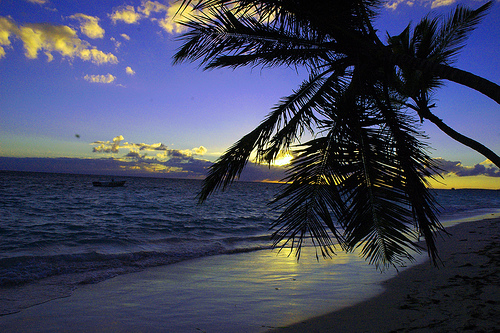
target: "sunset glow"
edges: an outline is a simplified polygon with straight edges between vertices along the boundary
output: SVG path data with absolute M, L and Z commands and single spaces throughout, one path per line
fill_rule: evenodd
M 203 178 L 211 164 L 236 141 L 256 127 L 280 99 L 291 94 L 309 73 L 302 68 L 245 68 L 203 71 L 198 68 L 198 63 L 172 65 L 172 57 L 181 44 L 177 39 L 187 29 L 178 22 L 186 19 L 176 15 L 180 1 L 88 1 L 70 2 L 57 0 L 45 1 L 1 1 L 0 19 L 0 169 L 42 171 L 41 166 L 55 171 L 62 157 L 67 165 L 63 172 L 97 172 L 106 165 L 106 170 L 133 171 L 135 175 Z M 447 82 L 434 96 L 437 116 L 459 132 L 480 142 L 495 152 L 500 153 L 500 112 L 498 104 L 470 89 Z M 449 138 L 426 120 L 421 127 L 429 137 L 430 153 L 446 166 L 444 185 L 436 183 L 436 187 L 471 187 L 500 188 L 500 172 L 497 167 L 485 165 L 485 157 Z M 498 56 L 500 8 L 497 2 L 475 30 L 453 65 L 498 83 L 500 75 L 500 60 Z M 476 8 L 486 1 L 409 1 L 388 1 L 376 23 L 381 39 L 400 33 L 410 21 L 414 24 L 432 10 L 437 14 L 446 14 L 459 3 Z M 249 164 L 247 179 L 274 181 L 279 180 L 293 156 L 286 155 L 274 161 L 272 169 Z

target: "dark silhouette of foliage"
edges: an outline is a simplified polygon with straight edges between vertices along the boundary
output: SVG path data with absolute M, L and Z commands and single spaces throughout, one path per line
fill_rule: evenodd
M 427 153 L 426 137 L 419 128 L 422 121 L 429 120 L 453 138 L 482 153 L 499 167 L 500 159 L 491 150 L 453 130 L 432 113 L 432 95 L 445 79 L 471 87 L 500 103 L 500 87 L 489 81 L 451 66 L 467 37 L 493 4 L 489 2 L 474 11 L 459 5 L 446 20 L 426 17 L 412 29 L 409 25 L 399 36 L 389 36 L 385 45 L 378 37 L 372 23 L 383 1 L 373 0 L 260 0 L 184 0 L 182 10 L 191 4 L 194 8 L 185 24 L 190 30 L 179 38 L 183 43 L 173 62 L 198 61 L 207 69 L 248 66 L 265 67 L 290 66 L 307 68 L 309 76 L 296 91 L 278 103 L 260 125 L 229 148 L 210 169 L 198 199 L 203 202 L 213 191 L 224 188 L 238 178 L 253 153 L 258 162 L 271 164 L 281 153 L 291 151 L 295 156 L 284 180 L 287 184 L 273 202 L 284 211 L 273 226 L 275 246 L 290 246 L 297 249 L 298 256 L 305 240 L 310 238 L 325 257 L 334 253 L 334 238 L 343 250 L 350 251 L 361 246 L 361 253 L 372 263 L 382 268 L 412 260 L 411 250 L 420 251 L 416 241 L 421 235 L 425 238 L 428 253 L 435 264 L 438 260 L 435 239 L 436 232 L 444 230 L 437 217 L 436 203 L 427 186 L 427 179 L 436 177 L 441 170 Z M 303 143 L 305 132 L 313 138 Z

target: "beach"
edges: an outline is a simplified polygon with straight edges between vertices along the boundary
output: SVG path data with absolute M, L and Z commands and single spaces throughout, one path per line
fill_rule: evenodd
M 422 257 L 420 263 L 399 272 L 380 273 L 367 264 L 351 265 L 353 260 L 364 260 L 356 256 L 340 253 L 332 260 L 313 260 L 314 252 L 306 252 L 299 263 L 292 257 L 267 250 L 203 258 L 118 276 L 100 283 L 80 286 L 70 296 L 52 300 L 0 318 L 0 326 L 4 332 L 128 332 L 148 331 L 183 332 L 455 332 L 495 332 L 500 325 L 498 285 L 500 218 L 462 223 L 447 229 L 451 235 L 438 240 L 441 264 L 437 269 Z M 342 288 L 345 284 L 347 299 L 341 301 L 329 299 L 329 289 Z M 352 271 L 349 281 L 335 281 L 338 270 L 357 266 L 361 268 Z
M 448 229 L 451 235 L 443 239 L 438 239 L 438 248 L 442 263 L 438 268 L 425 263 L 412 267 L 400 273 L 395 277 L 383 283 L 385 291 L 376 297 L 351 307 L 280 329 L 275 332 L 447 332 L 500 332 L 500 279 L 499 275 L 500 259 L 500 219 L 496 218 L 459 224 Z

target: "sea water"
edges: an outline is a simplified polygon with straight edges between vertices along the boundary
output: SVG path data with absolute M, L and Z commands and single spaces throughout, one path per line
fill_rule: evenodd
M 236 182 L 227 191 L 215 194 L 201 206 L 197 204 L 196 196 L 202 185 L 200 180 L 190 180 L 123 177 L 127 184 L 123 187 L 114 188 L 92 187 L 92 181 L 108 179 L 97 176 L 17 172 L 0 172 L 0 315 L 12 313 L 47 300 L 68 295 L 79 285 L 99 282 L 117 275 L 138 271 L 149 267 L 173 264 L 182 261 L 221 254 L 233 254 L 272 248 L 270 224 L 279 216 L 279 211 L 270 209 L 268 205 L 281 186 L 277 184 Z M 500 211 L 500 191 L 484 190 L 434 190 L 441 209 L 441 221 L 451 221 Z

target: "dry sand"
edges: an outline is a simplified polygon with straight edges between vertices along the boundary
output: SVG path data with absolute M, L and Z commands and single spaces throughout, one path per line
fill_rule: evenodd
M 276 332 L 333 332 L 337 333 L 362 332 L 500 332 L 500 299 L 499 295 L 500 281 L 499 276 L 500 254 L 500 218 L 463 223 L 450 228 L 451 237 L 445 236 L 444 240 L 438 239 L 442 265 L 438 268 L 431 266 L 429 262 L 409 268 L 383 284 L 387 291 L 378 296 L 357 305 L 299 323 L 292 326 L 276 330 Z

